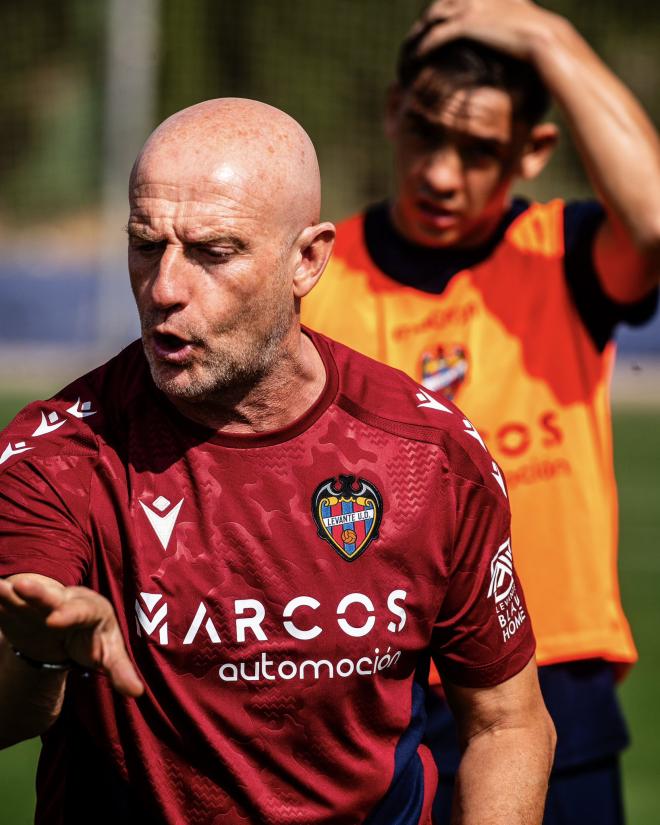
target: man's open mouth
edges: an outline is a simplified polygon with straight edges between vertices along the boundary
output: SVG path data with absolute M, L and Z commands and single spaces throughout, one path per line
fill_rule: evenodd
M 151 337 L 155 354 L 160 358 L 175 362 L 181 361 L 187 358 L 191 352 L 194 344 L 189 340 L 179 336 L 172 332 L 152 331 Z

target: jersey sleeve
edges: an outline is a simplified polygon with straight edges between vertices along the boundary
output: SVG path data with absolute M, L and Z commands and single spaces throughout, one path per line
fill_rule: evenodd
M 654 290 L 642 300 L 631 304 L 620 304 L 613 300 L 604 292 L 593 262 L 593 247 L 596 235 L 605 218 L 604 208 L 597 201 L 584 201 L 567 204 L 564 211 L 565 276 L 574 303 L 582 320 L 597 348 L 602 351 L 611 339 L 618 324 L 623 322 L 632 326 L 639 326 L 651 319 L 657 309 L 658 299 L 658 289 Z
M 89 524 L 89 506 L 92 475 L 98 456 L 98 449 L 95 435 L 75 406 L 67 409 L 68 403 L 51 399 L 47 402 L 36 402 L 26 407 L 0 435 L 0 577 L 27 572 L 42 574 L 67 585 L 83 584 L 89 572 L 92 557 Z
M 510 535 L 510 512 L 505 484 L 498 467 L 484 449 L 486 471 L 491 473 L 493 483 L 484 483 L 459 475 L 454 477 L 455 517 L 454 544 L 447 588 L 432 634 L 432 655 L 441 677 L 457 684 L 469 687 L 489 687 L 500 683 L 515 675 L 528 663 L 535 650 L 535 641 L 521 586 L 515 571 Z
M 0 577 L 23 572 L 38 573 L 55 579 L 66 585 L 79 585 L 85 581 L 91 562 L 91 552 L 86 530 L 89 489 L 89 479 L 85 480 L 79 458 L 61 457 L 44 462 L 24 461 L 13 466 L 0 477 Z

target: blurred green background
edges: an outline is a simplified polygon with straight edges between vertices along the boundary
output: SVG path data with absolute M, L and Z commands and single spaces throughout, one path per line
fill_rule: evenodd
M 304 124 L 318 148 L 323 173 L 327 217 L 334 219 L 387 192 L 390 165 L 388 148 L 381 131 L 383 97 L 393 72 L 398 43 L 425 2 L 410 0 L 385 3 L 380 0 L 159 0 L 1 0 L 0 29 L 5 34 L 0 52 L 0 225 L 20 230 L 69 218 L 94 218 L 102 202 L 104 165 L 116 123 L 108 117 L 140 119 L 143 134 L 128 134 L 131 124 L 124 124 L 124 138 L 138 140 L 127 156 L 131 158 L 151 127 L 176 110 L 206 98 L 228 95 L 254 97 L 285 109 Z M 657 87 L 660 10 L 657 3 L 638 0 L 549 0 L 541 5 L 568 16 L 658 120 L 660 105 Z M 567 139 L 546 175 L 534 188 L 535 195 L 586 194 L 585 178 Z M 127 69 L 132 74 L 119 107 L 109 112 L 116 86 Z M 142 111 L 131 110 L 140 80 Z
M 126 181 L 134 155 L 153 126 L 174 111 L 208 97 L 232 95 L 258 98 L 284 109 L 305 125 L 318 149 L 324 185 L 324 218 L 337 219 L 388 193 L 390 182 L 390 150 L 382 134 L 382 105 L 401 37 L 425 3 L 413 0 L 185 0 L 0 0 L 0 124 L 0 425 L 28 400 L 49 394 L 130 338 L 133 314 L 125 285 L 122 230 Z M 626 390 L 614 416 L 616 456 L 621 505 L 621 576 L 624 601 L 642 657 L 623 685 L 622 694 L 634 741 L 625 759 L 625 789 L 631 825 L 660 824 L 660 723 L 656 705 L 660 690 L 660 606 L 660 359 L 660 343 L 643 332 L 655 371 L 636 357 L 635 341 L 624 341 L 623 375 Z M 659 72 L 660 4 L 639 0 L 547 0 L 543 5 L 570 18 L 646 106 L 657 125 L 660 119 Z M 0 753 L 0 825 L 19 825 L 32 821 L 34 768 L 39 742 L 29 742 Z M 520 190 L 541 199 L 553 196 L 580 197 L 589 194 L 585 178 L 566 133 L 559 151 L 541 180 Z

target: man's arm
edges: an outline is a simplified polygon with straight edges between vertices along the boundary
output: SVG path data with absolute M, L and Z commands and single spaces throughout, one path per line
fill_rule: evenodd
M 57 664 L 70 663 L 106 673 L 117 690 L 124 695 L 138 697 L 143 691 L 143 687 L 127 654 L 114 611 L 110 603 L 98 593 L 83 587 L 67 587 L 49 577 L 26 573 L 0 580 L 0 749 L 42 733 L 56 720 L 61 709 L 66 683 L 66 671 L 36 667 L 28 661 Z M 18 650 L 24 657 L 17 656 L 13 649 Z
M 568 21 L 526 0 L 438 0 L 428 7 L 418 27 L 435 19 L 444 21 L 432 27 L 420 43 L 419 51 L 424 52 L 458 37 L 468 37 L 533 64 L 564 115 L 593 186 L 607 211 L 607 218 L 596 236 L 594 260 L 604 291 L 617 302 L 628 303 L 642 299 L 660 280 L 660 146 L 656 130 L 633 95 L 605 65 Z
M 443 679 L 443 687 L 457 723 L 463 754 L 458 773 L 452 811 L 452 825 L 538 825 L 542 820 L 548 780 L 553 758 L 555 742 L 554 727 L 545 707 L 539 688 L 536 665 L 533 659 L 520 673 L 499 685 L 489 688 L 462 688 Z

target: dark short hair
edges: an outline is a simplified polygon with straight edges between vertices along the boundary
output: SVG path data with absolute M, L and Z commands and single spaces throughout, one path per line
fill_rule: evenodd
M 459 89 L 473 89 L 479 87 L 502 89 L 511 95 L 514 109 L 514 117 L 519 118 L 531 126 L 536 124 L 546 115 L 550 105 L 550 96 L 538 73 L 530 63 L 509 56 L 476 41 L 464 38 L 453 40 L 432 50 L 420 57 L 416 55 L 417 47 L 429 29 L 440 21 L 433 21 L 414 37 L 406 39 L 400 49 L 397 67 L 398 83 L 404 89 L 409 89 L 423 70 L 430 67 L 437 81 L 424 90 L 424 103 L 429 106 L 438 104 Z

